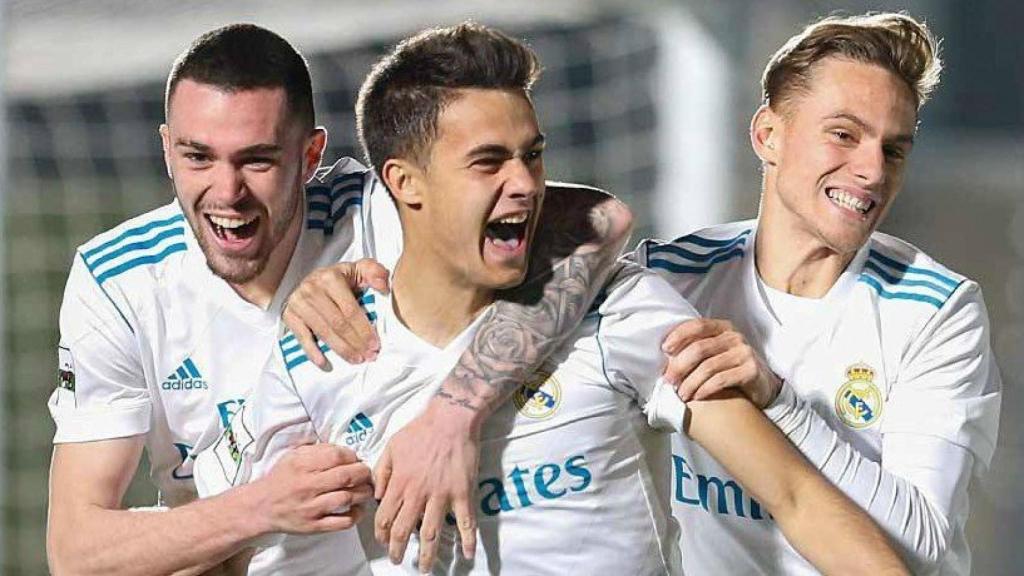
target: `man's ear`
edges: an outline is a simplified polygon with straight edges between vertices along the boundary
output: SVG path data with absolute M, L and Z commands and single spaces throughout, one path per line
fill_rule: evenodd
M 170 159 L 171 149 L 169 130 L 167 124 L 161 124 L 158 130 L 161 140 L 165 167 L 168 177 L 173 180 L 173 176 Z
M 422 181 L 423 177 L 423 170 L 410 160 L 398 158 L 390 158 L 383 164 L 380 177 L 390 191 L 397 202 L 410 206 L 417 206 L 421 204 L 423 199 Z
M 327 141 L 327 132 L 325 128 L 321 127 L 316 127 L 308 138 L 303 160 L 303 181 L 308 182 L 315 174 L 321 163 L 323 154 L 325 150 Z
M 752 119 L 750 129 L 750 141 L 755 154 L 759 157 L 764 165 L 774 166 L 779 156 L 782 143 L 782 124 L 785 120 L 767 104 L 763 104 L 755 113 Z

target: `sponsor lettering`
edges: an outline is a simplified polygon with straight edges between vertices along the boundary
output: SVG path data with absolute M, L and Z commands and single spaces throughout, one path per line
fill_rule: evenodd
M 700 507 L 709 512 L 742 517 L 748 517 L 754 520 L 762 520 L 766 517 L 762 512 L 761 505 L 754 498 L 746 496 L 741 486 L 733 479 L 725 479 L 696 473 L 683 456 L 672 454 L 674 488 L 673 497 L 676 502 L 687 505 Z
M 544 463 L 533 470 L 517 466 L 504 478 L 485 478 L 478 483 L 481 493 L 480 508 L 485 515 L 492 516 L 502 513 L 529 507 L 540 501 L 558 499 L 570 494 L 586 490 L 592 483 L 593 478 L 583 454 L 569 457 L 564 463 Z

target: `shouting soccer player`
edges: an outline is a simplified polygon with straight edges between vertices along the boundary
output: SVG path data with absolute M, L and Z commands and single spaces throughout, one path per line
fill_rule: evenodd
M 762 78 L 764 103 L 754 116 L 749 136 L 764 169 L 760 218 L 708 228 L 666 244 L 649 242 L 638 248 L 636 259 L 666 277 L 708 319 L 685 323 L 665 342 L 666 352 L 676 355 L 667 371 L 683 399 L 704 398 L 732 385 L 744 389 L 818 468 L 842 490 L 869 512 L 899 545 L 915 574 L 970 574 L 970 557 L 964 531 L 968 508 L 967 486 L 974 472 L 988 467 L 996 441 L 1001 383 L 989 344 L 988 319 L 978 284 L 940 265 L 911 244 L 875 231 L 901 190 L 917 128 L 919 110 L 939 80 L 937 42 L 922 24 L 902 14 L 822 19 L 789 40 L 771 59 Z M 737 483 L 715 458 L 695 444 L 679 439 L 673 447 L 674 514 L 688 527 L 681 540 L 685 567 L 697 574 L 802 574 L 814 571 L 783 539 L 778 524 L 762 513 L 742 480 Z
M 168 171 L 177 197 L 173 203 L 133 219 L 89 241 L 76 252 L 61 309 L 60 384 L 49 403 L 57 427 L 50 480 L 48 556 L 53 573 L 150 575 L 177 571 L 199 572 L 232 555 L 261 534 L 272 532 L 322 532 L 349 527 L 357 513 L 333 514 L 339 501 L 356 504 L 371 497 L 369 470 L 348 450 L 327 445 L 301 447 L 289 454 L 265 480 L 217 498 L 196 503 L 189 451 L 209 422 L 228 422 L 259 373 L 276 342 L 276 326 L 285 297 L 312 268 L 351 258 L 349 248 L 363 249 L 350 221 L 367 215 L 357 203 L 377 179 L 354 160 L 341 161 L 303 193 L 303 186 L 318 168 L 327 133 L 315 125 L 310 77 L 304 59 L 281 37 L 253 25 L 231 25 L 203 35 L 176 61 L 166 85 L 166 124 L 160 128 Z M 483 327 L 502 326 L 500 338 L 519 333 L 533 351 L 551 350 L 565 322 L 578 323 L 601 283 L 582 281 L 607 271 L 628 235 L 629 213 L 616 201 L 594 191 L 567 192 L 564 210 L 547 228 L 565 251 L 551 255 L 551 262 L 566 257 L 535 285 L 546 292 L 526 303 L 503 302 Z M 168 511 L 146 513 L 123 510 L 121 500 L 146 448 L 153 480 Z M 457 382 L 516 379 L 534 367 L 530 358 L 475 373 L 479 350 L 502 350 L 502 344 L 483 336 L 468 353 Z M 472 415 L 460 406 L 438 399 L 429 415 L 457 429 Z M 583 237 L 575 229 L 594 220 L 604 223 Z M 470 552 L 475 529 L 460 515 Z M 476 470 L 475 450 L 467 450 L 465 468 Z
M 565 187 L 544 188 L 543 139 L 528 91 L 540 70 L 535 55 L 519 42 L 482 26 L 468 24 L 428 31 L 404 41 L 375 67 L 361 89 L 357 113 L 363 149 L 380 178 L 397 207 L 403 234 L 402 252 L 394 268 L 391 296 L 370 289 L 359 299 L 382 337 L 380 355 L 371 363 L 349 364 L 328 353 L 335 368 L 329 373 L 315 367 L 290 334 L 284 337 L 273 365 L 222 434 L 211 438 L 194 466 L 200 493 L 215 493 L 263 476 L 292 445 L 316 440 L 355 447 L 361 458 L 376 464 L 391 436 L 423 410 L 469 343 L 489 329 L 480 325 L 499 290 L 515 286 L 524 280 L 545 195 L 565 195 Z M 698 403 L 688 412 L 671 387 L 657 382 L 665 359 L 657 344 L 672 327 L 693 315 L 691 308 L 657 274 L 626 263 L 615 274 L 600 304 L 517 397 L 501 406 L 482 429 L 481 476 L 474 499 L 482 545 L 475 560 L 460 556 L 454 530 L 426 520 L 413 544 L 441 542 L 438 567 L 414 553 L 405 558 L 404 569 L 448 573 L 556 574 L 571 571 L 614 574 L 680 574 L 677 525 L 670 517 L 668 434 L 656 432 L 649 422 L 666 422 L 696 439 L 748 484 L 799 549 L 828 573 L 905 573 L 897 556 L 873 523 L 809 466 L 754 405 L 740 396 Z M 306 564 L 352 547 L 323 542 L 306 556 L 270 547 L 267 551 L 284 571 L 307 572 Z M 389 557 L 371 546 L 367 550 L 373 571 L 390 569 Z M 356 541 L 355 532 L 332 534 L 336 540 Z

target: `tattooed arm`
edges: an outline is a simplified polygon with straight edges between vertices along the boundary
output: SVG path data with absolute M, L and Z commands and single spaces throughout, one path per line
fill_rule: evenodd
M 409 536 L 422 519 L 419 531 L 421 569 L 432 564 L 437 544 L 437 537 L 449 508 L 454 512 L 466 557 L 472 557 L 475 547 L 476 529 L 474 496 L 479 453 L 478 437 L 483 421 L 508 398 L 580 322 L 608 276 L 631 231 L 632 215 L 625 205 L 600 190 L 585 187 L 549 184 L 526 282 L 515 289 L 504 292 L 486 314 L 477 335 L 424 413 L 392 438 L 377 467 L 376 496 L 381 502 L 375 517 L 376 538 L 389 546 L 392 561 L 401 561 Z

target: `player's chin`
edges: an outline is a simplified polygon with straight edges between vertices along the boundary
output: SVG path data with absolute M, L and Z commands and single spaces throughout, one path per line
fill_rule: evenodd
M 244 284 L 252 281 L 262 272 L 266 265 L 266 258 L 229 256 L 221 254 L 213 255 L 207 253 L 207 262 L 210 269 L 215 275 L 232 284 Z

